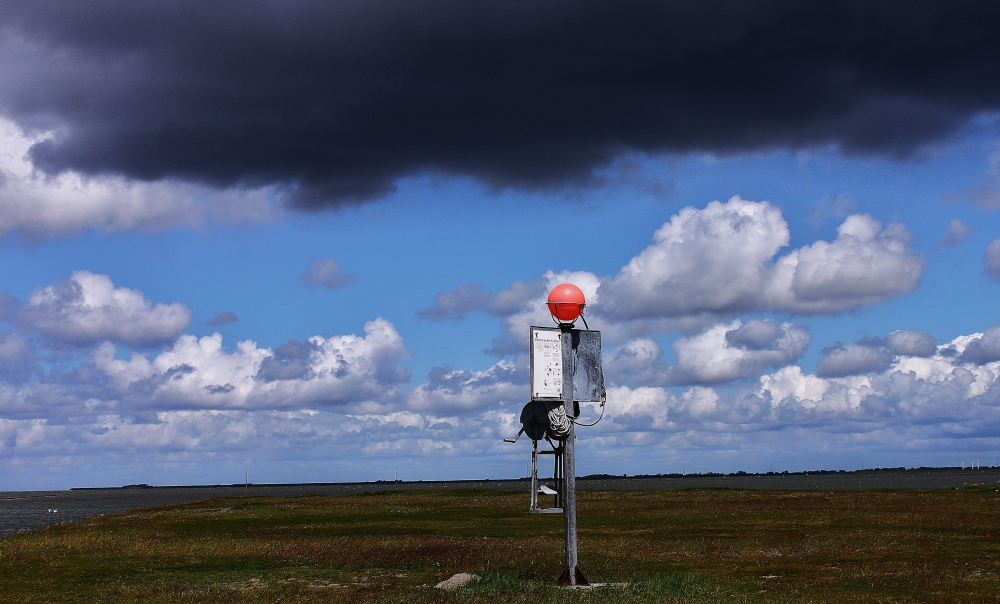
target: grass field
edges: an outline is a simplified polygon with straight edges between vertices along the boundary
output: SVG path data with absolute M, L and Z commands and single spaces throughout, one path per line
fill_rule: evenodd
M 974 487 L 960 490 L 920 491 L 817 491 L 703 490 L 579 492 L 580 562 L 589 580 L 628 584 L 576 592 L 554 586 L 562 561 L 562 516 L 526 514 L 527 494 L 498 491 L 409 492 L 289 498 L 225 498 L 129 512 L 0 538 L 0 602 L 480 602 L 492 604 L 554 602 L 1000 602 L 1000 491 Z M 431 588 L 458 571 L 479 574 L 483 579 L 451 593 Z

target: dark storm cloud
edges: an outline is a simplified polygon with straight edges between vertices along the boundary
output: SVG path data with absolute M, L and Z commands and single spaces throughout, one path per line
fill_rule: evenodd
M 494 187 L 540 188 L 591 182 L 594 170 L 626 152 L 729 152 L 832 144 L 846 152 L 905 156 L 967 124 L 975 113 L 1000 107 L 1000 85 L 992 75 L 1000 52 L 1000 4 L 989 2 L 706 1 L 700 2 L 470 2 L 450 0 L 362 2 L 276 1 L 65 2 L 8 0 L 0 8 L 0 111 L 28 129 L 55 131 L 54 137 L 31 148 L 31 159 L 46 173 L 74 170 L 89 174 L 118 174 L 139 180 L 178 179 L 224 187 L 276 184 L 300 207 L 315 208 L 361 202 L 387 194 L 399 177 L 424 171 L 469 175 Z

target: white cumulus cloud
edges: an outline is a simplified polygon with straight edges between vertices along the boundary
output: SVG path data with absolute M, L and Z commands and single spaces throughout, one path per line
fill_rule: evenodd
M 849 215 L 838 229 L 838 237 L 832 242 L 820 241 L 776 258 L 778 251 L 789 243 L 789 229 L 779 209 L 765 202 L 753 202 L 734 197 L 725 204 L 713 200 L 702 210 L 686 207 L 654 234 L 654 243 L 637 255 L 612 279 L 605 280 L 600 287 L 601 314 L 613 320 L 621 320 L 759 311 L 811 314 L 836 313 L 862 305 L 873 304 L 913 290 L 918 285 L 925 261 L 911 250 L 909 233 L 896 223 L 883 229 L 880 222 L 866 215 Z
M 705 209 L 684 208 L 653 234 L 653 243 L 630 261 L 613 280 L 606 281 L 601 285 L 602 313 L 623 319 L 694 314 L 701 311 L 718 312 L 746 310 L 758 305 L 762 284 L 766 282 L 772 259 L 780 248 L 788 244 L 790 233 L 779 209 L 767 203 L 755 203 L 735 197 L 725 204 L 713 200 Z
M 256 451 L 281 451 L 304 460 L 316 456 L 363 465 L 390 459 L 392 464 L 424 464 L 456 471 L 449 458 L 523 467 L 526 448 L 502 443 L 517 432 L 517 417 L 527 393 L 524 356 L 478 371 L 439 367 L 410 393 L 400 391 L 406 377 L 398 363 L 409 355 L 392 325 L 380 319 L 367 323 L 365 334 L 312 338 L 270 350 L 246 341 L 227 351 L 220 336 L 182 337 L 170 348 L 152 358 L 137 353 L 126 359 L 116 358 L 114 345 L 106 341 L 95 348 L 85 365 L 104 379 L 0 385 L 0 468 L 37 467 L 118 459 L 194 464 L 235 463 L 234 457 Z M 579 432 L 586 462 L 612 469 L 620 455 L 664 472 L 663 460 L 680 461 L 668 471 L 680 471 L 683 461 L 729 458 L 737 470 L 801 454 L 837 456 L 845 451 L 896 450 L 904 454 L 938 453 L 942 446 L 981 448 L 994 441 L 1000 422 L 1000 326 L 946 342 L 927 355 L 928 335 L 901 330 L 886 337 L 863 339 L 857 346 L 892 352 L 891 364 L 881 370 L 838 377 L 814 376 L 788 364 L 751 382 L 723 388 L 698 385 L 682 390 L 652 386 L 609 386 L 605 420 Z M 764 364 L 755 354 L 793 355 L 808 335 L 795 326 L 752 319 L 719 325 L 688 340 L 692 352 L 707 349 L 706 363 L 719 365 L 732 376 L 741 372 L 740 359 Z M 659 355 L 655 342 L 638 340 L 619 346 L 620 363 L 641 370 Z M 597 408 L 584 404 L 584 418 L 596 418 Z
M 409 408 L 423 412 L 453 412 L 473 410 L 483 411 L 496 408 L 503 403 L 517 404 L 526 402 L 528 387 L 528 372 L 522 355 L 517 361 L 503 360 L 484 371 L 474 371 L 440 367 L 431 371 L 428 381 L 417 386 L 407 395 L 406 403 Z
M 225 350 L 220 333 L 200 338 L 183 335 L 170 347 L 151 360 L 135 354 L 128 362 L 114 358 L 114 349 L 110 344 L 99 348 L 92 357 L 92 364 L 107 375 L 129 408 L 170 409 L 287 409 L 343 407 L 353 409 L 384 409 L 391 404 L 398 387 L 410 379 L 409 371 L 397 363 L 410 355 L 392 323 L 380 318 L 365 324 L 365 335 L 314 336 L 305 342 L 293 342 L 276 350 L 258 347 L 250 340 L 239 342 L 233 352 Z
M 910 235 L 901 224 L 891 224 L 883 230 L 882 223 L 866 215 L 851 215 L 838 229 L 838 237 L 832 242 L 820 241 L 792 252 L 778 259 L 767 288 L 767 293 L 773 309 L 803 314 L 837 313 L 858 306 L 878 303 L 917 288 L 925 263 L 924 258 L 913 253 L 910 246 Z
M 608 416 L 622 428 L 675 432 L 693 430 L 727 433 L 768 430 L 783 430 L 790 426 L 819 433 L 865 434 L 878 430 L 909 430 L 913 424 L 927 424 L 927 430 L 942 437 L 959 425 L 1000 427 L 1000 356 L 989 361 L 974 349 L 976 344 L 990 339 L 988 332 L 960 337 L 941 347 L 931 356 L 899 355 L 885 367 L 858 375 L 823 376 L 804 373 L 800 367 L 791 365 L 762 376 L 742 393 L 722 397 L 713 388 L 695 387 L 678 396 L 660 387 L 615 387 L 608 390 Z
M 662 373 L 665 369 L 660 359 L 661 347 L 657 341 L 646 337 L 631 340 L 613 349 L 602 358 L 605 378 L 607 382 L 619 384 L 626 382 L 630 376 L 640 375 L 650 370 L 657 373 Z
M 805 328 L 789 323 L 779 324 L 770 320 L 752 320 L 745 323 L 737 320 L 727 325 L 723 324 L 717 325 L 698 335 L 680 338 L 672 344 L 677 362 L 665 372 L 663 383 L 674 385 L 709 384 L 727 382 L 755 377 L 766 369 L 786 366 L 798 360 L 810 343 L 812 337 Z
M 152 304 L 141 292 L 123 287 L 115 288 L 109 276 L 85 271 L 74 271 L 69 279 L 64 282 L 36 289 L 19 312 L 18 321 L 25 327 L 58 341 L 79 345 L 87 345 L 106 340 L 133 345 L 160 344 L 174 339 L 190 324 L 192 311 L 181 302 Z

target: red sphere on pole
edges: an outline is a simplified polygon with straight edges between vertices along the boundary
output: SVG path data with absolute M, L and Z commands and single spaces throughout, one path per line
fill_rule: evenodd
M 567 323 L 575 321 L 582 313 L 585 307 L 585 296 L 580 288 L 572 284 L 565 283 L 558 285 L 552 289 L 548 296 L 547 303 L 548 308 L 553 317 L 558 321 L 562 323 Z

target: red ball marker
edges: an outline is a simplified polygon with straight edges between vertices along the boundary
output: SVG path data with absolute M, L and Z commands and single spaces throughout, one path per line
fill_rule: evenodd
M 585 307 L 585 296 L 580 288 L 571 284 L 565 283 L 558 285 L 552 289 L 548 296 L 547 305 L 552 315 L 558 321 L 562 323 L 574 322 L 582 313 Z

